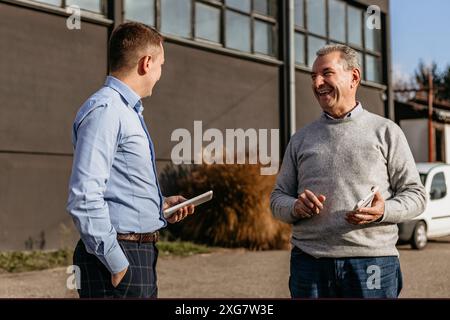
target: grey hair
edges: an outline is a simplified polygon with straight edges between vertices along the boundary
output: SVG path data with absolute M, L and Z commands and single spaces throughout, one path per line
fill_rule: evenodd
M 323 56 L 333 52 L 340 52 L 342 59 L 345 64 L 344 66 L 346 70 L 351 70 L 355 68 L 361 71 L 361 65 L 359 59 L 358 53 L 353 49 L 345 45 L 337 44 L 327 45 L 318 50 L 316 53 L 317 56 Z

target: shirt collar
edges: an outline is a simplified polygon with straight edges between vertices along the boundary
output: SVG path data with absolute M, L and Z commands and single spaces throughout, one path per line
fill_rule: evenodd
M 362 106 L 360 102 L 358 102 L 356 106 L 343 117 L 344 118 L 349 118 L 353 116 L 353 117 L 362 112 L 363 110 Z M 334 120 L 340 120 L 337 118 L 335 118 L 326 112 L 323 112 L 323 113 L 327 119 Z
M 107 86 L 118 92 L 126 102 L 130 108 L 134 108 L 141 115 L 143 108 L 141 101 L 141 97 L 135 92 L 127 85 L 123 82 L 116 78 L 112 76 L 107 76 L 104 86 Z

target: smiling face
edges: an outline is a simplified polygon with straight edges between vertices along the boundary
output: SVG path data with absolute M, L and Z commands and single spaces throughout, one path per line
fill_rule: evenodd
M 356 104 L 356 92 L 360 79 L 360 69 L 354 68 L 347 70 L 347 64 L 342 58 L 342 53 L 338 51 L 334 51 L 324 55 L 317 57 L 313 65 L 311 77 L 312 77 L 312 88 L 315 96 L 323 110 L 333 115 L 338 117 L 352 109 Z

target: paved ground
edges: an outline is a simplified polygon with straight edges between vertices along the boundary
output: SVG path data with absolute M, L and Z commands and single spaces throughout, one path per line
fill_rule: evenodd
M 281 298 L 290 297 L 287 286 L 289 267 L 289 251 L 275 251 L 253 252 L 242 250 L 221 250 L 214 253 L 197 255 L 185 258 L 173 257 L 160 259 L 158 264 L 159 284 L 159 293 L 160 298 L 191 297 L 258 297 Z M 431 242 L 424 251 L 415 251 L 406 246 L 399 246 L 404 282 L 404 289 L 400 297 L 407 298 L 441 298 L 445 297 L 450 298 L 450 236 L 435 242 Z M 66 283 L 67 275 L 64 268 L 58 268 L 49 270 L 16 274 L 0 273 L 0 298 L 13 297 L 76 297 L 75 291 L 66 290 Z

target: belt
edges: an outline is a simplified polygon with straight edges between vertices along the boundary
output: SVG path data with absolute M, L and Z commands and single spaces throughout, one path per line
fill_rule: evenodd
M 117 234 L 117 238 L 118 240 L 134 242 L 145 243 L 150 243 L 154 242 L 156 243 L 159 239 L 159 233 L 157 230 L 156 232 L 148 233 L 137 233 L 121 234 Z

